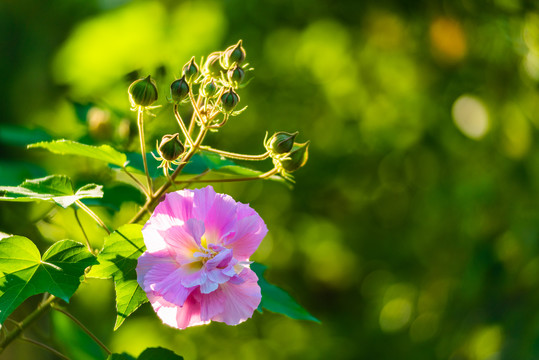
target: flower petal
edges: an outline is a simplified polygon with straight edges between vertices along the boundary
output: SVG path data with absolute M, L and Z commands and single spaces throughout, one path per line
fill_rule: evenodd
M 236 222 L 236 214 L 237 204 L 232 197 L 224 194 L 217 194 L 211 207 L 207 213 L 204 222 L 206 231 L 205 236 L 208 244 L 221 244 L 223 236 L 227 235 L 234 230 L 234 226 Z
M 213 317 L 212 320 L 217 321 L 224 322 L 229 325 L 236 325 L 244 321 L 252 316 L 254 311 L 260 303 L 261 299 L 261 290 L 257 283 L 258 278 L 252 270 L 245 268 L 239 276 L 245 281 L 240 284 L 235 284 L 230 281 L 219 286 L 219 293 L 214 296 L 222 294 L 225 300 L 223 312 Z
M 235 223 L 235 235 L 224 242 L 224 245 L 233 250 L 235 259 L 239 261 L 247 261 L 258 247 L 268 231 L 267 227 L 261 217 L 252 209 L 248 205 L 242 204 L 239 207 L 238 216 L 239 220 Z

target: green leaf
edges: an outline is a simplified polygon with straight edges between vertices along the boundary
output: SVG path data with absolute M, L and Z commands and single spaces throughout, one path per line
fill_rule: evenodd
M 102 186 L 94 184 L 88 184 L 82 187 L 75 192 L 71 181 L 69 177 L 62 175 L 51 175 L 46 177 L 37 179 L 27 180 L 18 186 L 15 187 L 7 186 L 0 187 L 0 200 L 25 202 L 30 201 L 53 201 L 62 207 L 66 208 L 76 201 L 85 198 L 101 198 L 103 195 Z
M 43 148 L 57 154 L 68 155 L 75 155 L 82 156 L 106 162 L 110 164 L 116 165 L 121 167 L 125 165 L 127 159 L 126 155 L 116 150 L 109 145 L 93 146 L 84 144 L 69 140 L 58 140 L 47 142 L 41 142 L 28 145 L 28 148 Z
M 70 298 L 77 289 L 83 277 L 84 271 L 87 267 L 97 263 L 95 257 L 88 251 L 84 245 L 70 240 L 65 240 L 54 243 L 41 258 L 39 251 L 32 241 L 24 237 L 18 236 L 13 236 L 0 240 L 0 324 L 25 300 L 32 295 L 48 292 L 68 302 Z
M 143 351 L 136 360 L 183 360 L 183 357 L 176 354 L 172 351 L 161 347 L 155 348 L 148 348 Z M 124 354 L 113 354 L 109 355 L 106 360 L 135 360 L 133 357 L 127 354 L 123 353 Z
M 135 358 L 125 353 L 121 353 L 123 354 L 112 354 L 108 356 L 106 360 L 136 360 Z
M 267 282 L 263 276 L 266 269 L 264 265 L 257 263 L 251 263 L 250 268 L 258 275 L 258 283 L 261 288 L 262 298 L 258 311 L 262 312 L 262 308 L 263 308 L 272 312 L 283 314 L 290 317 L 290 318 L 302 320 L 308 320 L 320 323 L 320 321 L 314 317 L 306 310 L 302 307 L 286 292 L 278 287 Z
M 155 348 L 148 348 L 142 352 L 139 356 L 137 360 L 183 360 L 183 357 L 175 354 L 173 351 L 164 348 L 159 347 Z
M 135 224 L 129 224 L 121 227 L 105 239 L 103 250 L 99 254 L 97 258 L 100 265 L 93 266 L 87 277 L 106 279 L 113 277 L 114 281 L 116 293 L 117 315 L 114 330 L 118 329 L 127 317 L 148 300 L 145 293 L 138 284 L 136 271 L 137 261 L 138 257 L 145 251 L 145 247 L 141 231 L 143 225 Z

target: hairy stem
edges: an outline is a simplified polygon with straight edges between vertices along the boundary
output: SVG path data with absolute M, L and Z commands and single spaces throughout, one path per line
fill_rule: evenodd
M 72 321 L 76 324 L 87 334 L 91 337 L 93 341 L 97 343 L 108 355 L 112 354 L 112 352 L 85 326 L 75 317 L 71 314 L 59 306 L 53 303 L 52 306 L 53 309 L 58 311 L 69 317 Z
M 37 308 L 18 324 L 16 328 L 6 334 L 5 338 L 0 342 L 0 353 L 14 340 L 27 328 L 47 311 L 51 308 L 51 305 L 58 299 L 51 295 L 48 299 L 41 303 Z
M 97 214 L 96 214 L 89 208 L 83 203 L 79 200 L 76 200 L 76 204 L 89 215 L 109 234 L 111 233 L 107 226 L 105 224 L 99 217 Z
M 152 192 L 152 182 L 151 178 L 149 174 L 146 153 L 144 134 L 143 112 L 142 108 L 139 108 L 138 112 L 137 119 L 139 134 L 140 144 L 145 173 L 146 173 L 147 180 L 148 192 L 151 198 Z
M 21 335 L 21 340 L 28 342 L 45 349 L 54 354 L 60 358 L 66 360 L 72 360 L 53 348 L 46 345 L 42 343 L 32 339 L 22 336 Z

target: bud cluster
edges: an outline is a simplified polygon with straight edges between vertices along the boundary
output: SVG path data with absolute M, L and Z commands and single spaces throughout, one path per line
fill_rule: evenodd
M 183 135 L 184 143 L 180 139 L 180 134 L 164 135 L 157 145 L 158 156 L 154 156 L 160 163 L 167 177 L 172 164 L 185 164 L 196 151 L 201 150 L 213 152 L 229 158 L 243 160 L 257 160 L 272 159 L 275 168 L 260 176 L 263 178 L 279 173 L 288 180 L 292 180 L 291 173 L 304 166 L 308 158 L 308 150 L 309 142 L 299 143 L 295 141 L 297 133 L 277 132 L 264 141 L 265 153 L 260 155 L 244 155 L 216 149 L 201 144 L 207 131 L 216 131 L 227 123 L 228 117 L 237 115 L 245 109 L 236 110 L 240 97 L 236 90 L 245 85 L 246 71 L 252 70 L 245 61 L 246 53 L 241 40 L 222 51 L 217 51 L 210 54 L 198 64 L 193 56 L 182 68 L 181 77 L 171 82 L 169 101 L 173 103 L 174 114 Z M 148 76 L 132 83 L 128 90 L 130 102 L 139 115 L 139 130 L 144 163 L 146 164 L 144 147 L 143 114 L 148 109 L 155 108 L 151 105 L 158 99 L 158 90 L 154 80 Z M 189 124 L 184 123 L 178 107 L 185 103 L 190 103 L 193 111 Z M 193 134 L 197 124 L 200 128 L 196 140 Z M 152 185 L 146 168 L 149 190 Z M 222 115 L 221 121 L 217 118 Z
M 291 180 L 289 173 L 293 172 L 304 166 L 308 159 L 308 147 L 311 142 L 299 143 L 295 142 L 295 139 L 298 133 L 277 132 L 264 142 L 265 147 L 273 161 L 276 169 L 278 169 L 282 176 Z

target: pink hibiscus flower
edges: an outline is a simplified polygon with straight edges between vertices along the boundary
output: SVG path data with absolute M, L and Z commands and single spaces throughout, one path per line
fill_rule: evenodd
M 259 215 L 247 205 L 236 201 L 228 195 L 216 193 L 210 185 L 203 189 L 183 190 L 166 194 L 165 199 L 158 205 L 142 231 L 147 250 L 139 258 L 136 270 L 138 282 L 147 294 L 149 300 L 157 314 L 165 324 L 181 329 L 214 321 L 224 322 L 229 325 L 236 325 L 251 317 L 261 300 L 261 293 L 256 274 L 249 268 L 249 259 L 267 233 L 267 227 Z

